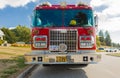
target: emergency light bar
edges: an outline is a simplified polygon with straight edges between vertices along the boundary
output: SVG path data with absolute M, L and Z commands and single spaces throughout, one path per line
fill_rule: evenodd
M 75 5 L 77 6 L 86 6 L 88 4 L 81 2 L 80 2 Z
M 51 8 L 52 4 L 51 3 L 47 1 L 48 2 L 44 2 L 38 5 L 39 6 L 50 6 Z
M 51 7 L 53 5 L 51 3 L 47 1 L 48 2 L 44 2 L 38 5 L 39 6 L 47 6 Z M 76 4 L 76 8 L 78 6 L 86 6 L 88 4 L 81 2 L 80 2 Z M 61 2 L 60 5 L 62 7 L 66 7 L 67 5 L 67 3 L 65 2 Z
M 67 3 L 65 2 L 61 2 L 60 5 L 62 7 L 66 7 L 67 5 Z

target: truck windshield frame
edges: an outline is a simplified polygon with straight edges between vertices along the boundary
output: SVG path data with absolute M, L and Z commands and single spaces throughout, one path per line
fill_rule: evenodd
M 82 27 L 93 26 L 94 26 L 94 23 L 93 14 L 92 10 L 86 9 L 79 9 L 81 10 L 77 9 L 79 10 L 74 9 L 62 10 L 59 9 L 55 10 L 57 9 L 53 9 L 47 10 L 42 9 L 38 10 L 34 10 L 34 13 L 32 19 L 32 26 L 35 27 L 64 27 L 62 26 L 68 27 L 73 26 L 80 27 L 84 26 Z

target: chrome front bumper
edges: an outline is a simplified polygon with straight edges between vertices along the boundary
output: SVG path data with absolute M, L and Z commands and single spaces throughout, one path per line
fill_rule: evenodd
M 30 52 L 32 53 L 25 54 L 25 64 L 93 64 L 99 62 L 101 59 L 101 55 L 100 54 L 92 53 L 78 54 L 73 53 L 75 54 L 41 54 L 37 52 L 37 53 Z

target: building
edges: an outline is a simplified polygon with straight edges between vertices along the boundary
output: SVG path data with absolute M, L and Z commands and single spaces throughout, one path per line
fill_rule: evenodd
M 3 40 L 4 33 L 0 30 L 0 40 Z

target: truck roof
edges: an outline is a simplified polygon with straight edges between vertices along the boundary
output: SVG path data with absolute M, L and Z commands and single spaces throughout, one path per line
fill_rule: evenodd
M 64 6 L 58 5 L 50 5 L 52 6 L 46 5 L 37 5 L 34 10 L 45 9 L 65 9 L 63 10 L 72 9 L 88 9 L 92 10 L 92 8 L 90 6 L 86 5 L 77 5 L 79 6 L 73 5 L 68 5 Z

